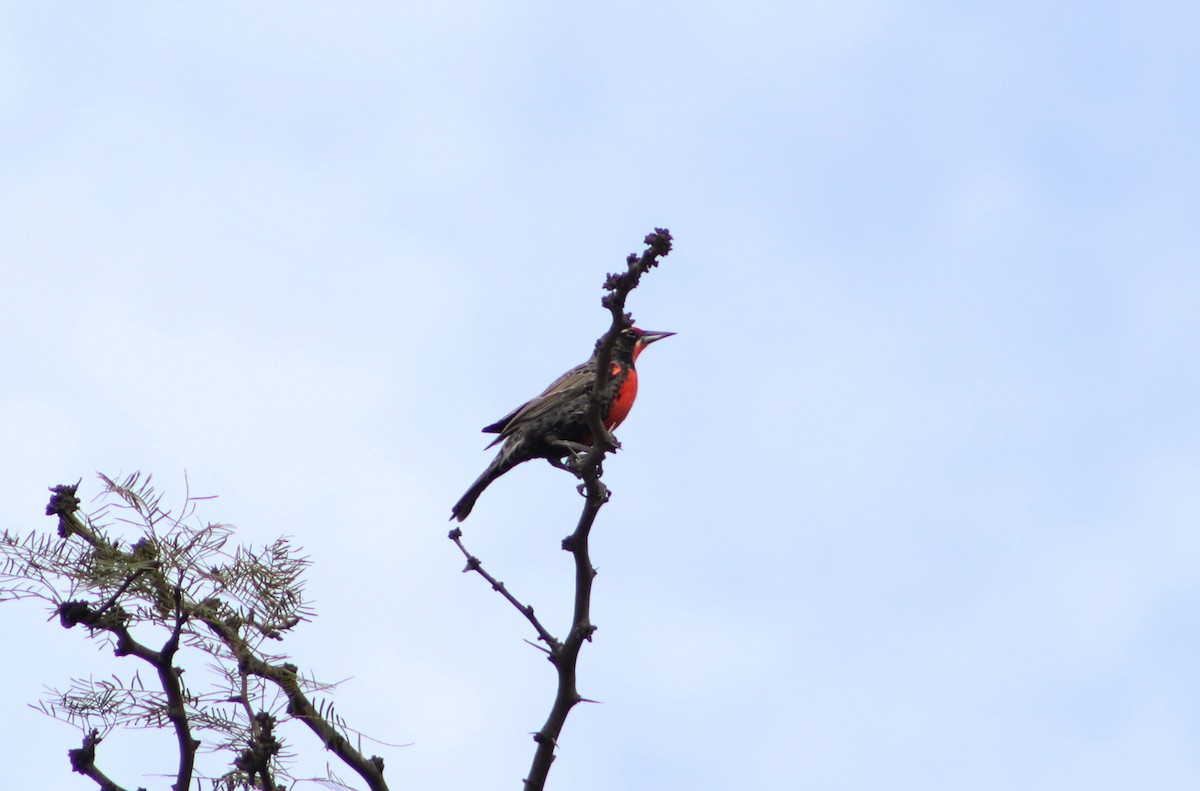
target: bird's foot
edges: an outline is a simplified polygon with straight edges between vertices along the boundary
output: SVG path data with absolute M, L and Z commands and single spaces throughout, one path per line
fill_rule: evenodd
M 564 458 L 547 457 L 547 461 L 553 466 L 573 473 L 577 473 L 574 457 L 569 461 Z
M 600 483 L 601 492 L 600 497 L 600 501 L 602 504 L 608 502 L 611 496 L 611 491 L 607 487 Z M 589 495 L 587 488 L 587 482 L 580 484 L 576 487 L 578 494 L 587 499 Z
M 580 462 L 591 449 L 587 444 L 566 440 L 561 440 L 554 437 L 548 437 L 546 441 L 548 445 L 555 448 L 560 452 L 560 456 L 547 458 L 551 465 L 571 472 L 578 475 Z
M 563 451 L 574 458 L 578 458 L 591 449 L 591 446 L 582 443 L 566 440 L 562 440 L 552 437 L 547 440 L 550 445 Z

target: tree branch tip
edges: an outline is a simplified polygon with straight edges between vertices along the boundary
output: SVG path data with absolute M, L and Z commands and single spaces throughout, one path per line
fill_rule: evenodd
M 673 244 L 673 237 L 668 229 L 656 227 L 653 233 L 647 235 L 643 242 L 650 247 L 654 255 L 659 256 L 663 256 L 667 255 L 671 252 Z
M 46 515 L 71 513 L 78 509 L 81 501 L 75 496 L 82 479 L 73 484 L 61 484 L 48 488 L 52 495 L 47 506 Z
M 448 534 L 448 538 L 453 541 L 458 541 L 463 535 L 462 531 L 460 527 L 454 527 Z

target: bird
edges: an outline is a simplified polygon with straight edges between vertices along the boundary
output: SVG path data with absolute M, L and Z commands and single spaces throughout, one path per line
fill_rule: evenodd
M 555 464 L 576 449 L 593 444 L 594 438 L 585 418 L 596 375 L 596 351 L 590 359 L 563 374 L 537 396 L 481 430 L 499 435 L 487 448 L 503 443 L 498 453 L 485 470 L 453 507 L 450 519 L 462 522 L 471 512 L 478 497 L 496 479 L 523 462 L 542 457 Z M 635 362 L 642 351 L 651 344 L 675 334 L 674 332 L 647 331 L 630 325 L 618 333 L 612 352 L 609 377 L 601 394 L 601 421 L 610 432 L 627 417 L 637 395 L 638 379 Z

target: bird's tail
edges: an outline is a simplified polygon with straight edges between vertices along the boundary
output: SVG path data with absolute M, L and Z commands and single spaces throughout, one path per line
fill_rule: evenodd
M 506 445 L 500 451 L 484 471 L 452 508 L 451 522 L 455 520 L 462 522 L 471 512 L 477 499 L 486 488 L 496 479 L 526 459 L 514 458 L 513 448 Z

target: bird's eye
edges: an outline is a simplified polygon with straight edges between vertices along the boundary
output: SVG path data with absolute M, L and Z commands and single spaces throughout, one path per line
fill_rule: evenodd
M 623 335 L 627 337 L 636 337 L 637 333 L 633 330 L 629 328 L 627 328 L 622 331 Z

